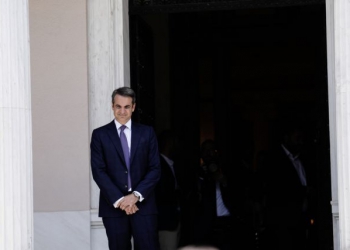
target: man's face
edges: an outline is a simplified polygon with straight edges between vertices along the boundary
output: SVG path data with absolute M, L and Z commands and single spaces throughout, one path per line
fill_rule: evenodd
M 215 145 L 206 145 L 203 149 L 202 154 L 202 158 L 205 163 L 208 164 L 212 162 L 217 160 L 217 151 L 214 146 Z
M 112 108 L 114 113 L 115 119 L 121 124 L 126 124 L 131 118 L 133 110 L 134 111 L 136 104 L 132 104 L 132 99 L 131 97 L 127 97 L 121 96 L 117 94 L 114 98 L 114 103 L 112 104 Z

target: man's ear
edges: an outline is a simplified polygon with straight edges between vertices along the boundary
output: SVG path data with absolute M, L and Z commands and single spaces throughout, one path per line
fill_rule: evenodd
M 136 103 L 133 104 L 133 109 L 132 111 L 133 113 L 136 107 Z

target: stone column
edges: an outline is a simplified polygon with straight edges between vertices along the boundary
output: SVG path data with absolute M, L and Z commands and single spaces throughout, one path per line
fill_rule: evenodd
M 330 126 L 332 169 L 332 201 L 334 232 L 334 249 L 350 249 L 350 152 L 350 57 L 350 2 L 347 0 L 341 0 L 337 1 L 331 0 L 326 0 L 327 18 L 327 30 L 328 70 L 329 92 Z
M 32 180 L 32 139 L 31 106 L 30 67 L 29 42 L 28 0 L 0 0 L 0 249 L 26 250 L 33 249 L 33 213 Z
M 92 130 L 109 122 L 113 119 L 111 100 L 112 91 L 116 88 L 124 86 L 130 86 L 129 59 L 129 36 L 128 13 L 128 2 L 124 0 L 88 0 L 88 45 L 89 105 L 89 131 L 91 136 Z M 98 189 L 92 179 L 91 192 L 91 209 L 98 209 Z
M 130 86 L 129 46 L 129 32 L 128 1 L 122 0 L 88 0 L 88 61 L 89 93 L 89 136 L 91 136 L 92 130 L 109 122 L 113 119 L 111 96 L 113 90 L 119 87 L 126 86 Z M 91 221 L 92 229 L 99 229 L 103 228 L 102 234 L 105 234 L 101 220 L 97 217 L 99 190 L 93 179 L 91 177 Z M 99 237 L 93 231 L 92 240 L 97 242 L 92 242 L 92 249 L 97 249 L 97 243 Z

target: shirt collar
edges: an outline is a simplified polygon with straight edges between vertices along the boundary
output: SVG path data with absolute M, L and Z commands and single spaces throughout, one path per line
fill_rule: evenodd
M 117 130 L 119 130 L 119 128 L 123 125 L 121 124 L 120 124 L 115 118 L 114 120 Z M 131 119 L 125 124 L 124 124 L 127 128 L 131 130 L 131 122 L 132 124 Z
M 299 158 L 299 154 L 298 154 L 294 156 L 282 143 L 281 145 L 285 152 L 287 156 L 293 160 L 297 160 L 295 159 Z
M 161 155 L 169 165 L 173 166 L 174 162 L 166 156 L 163 154 L 161 154 Z

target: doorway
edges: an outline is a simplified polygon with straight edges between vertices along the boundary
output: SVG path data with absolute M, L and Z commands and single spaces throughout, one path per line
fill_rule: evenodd
M 200 163 L 200 144 L 207 139 L 213 139 L 217 142 L 218 150 L 226 163 L 244 156 L 252 173 L 256 173 L 259 168 L 259 157 L 271 149 L 277 143 L 280 124 L 290 120 L 302 122 L 306 131 L 306 147 L 313 165 L 312 174 L 315 183 L 316 213 L 310 229 L 310 249 L 333 249 L 332 221 L 330 204 L 331 198 L 327 86 L 327 67 L 325 6 L 321 3 L 316 5 L 200 11 L 167 11 L 147 13 L 130 13 L 130 36 L 131 86 L 137 90 L 139 108 L 135 116 L 139 121 L 154 126 L 157 132 L 167 129 L 175 130 L 180 137 L 179 159 L 181 163 L 185 189 L 190 190 L 195 188 L 196 169 Z M 185 209 L 188 225 L 183 244 L 191 243 L 192 225 L 191 216 L 193 212 L 190 208 Z M 257 234 L 263 231 L 263 225 L 254 225 Z M 255 242 L 255 247 L 259 248 L 259 242 Z

